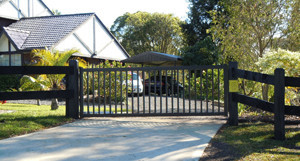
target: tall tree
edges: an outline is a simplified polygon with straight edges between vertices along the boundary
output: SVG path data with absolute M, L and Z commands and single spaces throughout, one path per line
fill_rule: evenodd
M 183 55 L 182 53 L 183 59 L 183 64 L 186 65 L 211 65 L 218 62 L 218 58 L 220 54 L 219 48 L 216 45 L 212 40 L 210 36 L 208 36 L 203 40 L 199 41 L 194 45 L 183 48 Z
M 115 21 L 110 30 L 119 40 L 123 46 L 131 56 L 147 51 L 154 51 L 171 54 L 178 54 L 180 49 L 183 45 L 183 36 L 180 25 L 183 23 L 179 18 L 175 17 L 171 14 L 167 14 L 140 12 L 132 13 L 126 13 L 122 16 L 118 17 Z
M 209 12 L 214 10 L 219 11 L 223 7 L 218 2 L 221 0 L 189 0 L 190 4 L 188 16 L 188 20 L 182 26 L 185 37 L 186 43 L 188 46 L 184 48 L 182 54 L 185 65 L 210 65 L 218 62 L 218 58 L 220 54 L 220 51 L 215 42 L 211 38 L 211 34 L 207 32 L 210 28 L 212 24 L 212 18 Z
M 211 36 L 209 35 L 211 34 L 206 31 L 211 27 L 211 23 L 212 19 L 210 13 L 209 15 L 209 11 L 216 10 L 220 10 L 221 7 L 218 2 L 221 0 L 189 0 L 190 3 L 187 23 L 183 24 L 182 27 L 184 31 L 184 33 L 186 37 L 187 43 L 190 47 L 194 45 L 198 42 L 204 40 L 207 36 Z
M 214 24 L 211 29 L 210 29 L 214 40 L 219 40 L 221 43 L 225 63 L 229 60 L 234 60 L 239 62 L 239 67 L 245 69 L 255 71 L 260 71 L 260 67 L 255 64 L 272 46 L 271 42 L 273 41 L 275 37 L 281 37 L 287 29 L 288 16 L 290 13 L 290 0 L 246 0 L 248 1 L 240 0 L 233 0 L 231 1 L 224 1 L 222 2 L 227 14 L 224 15 L 217 11 L 210 12 L 213 19 L 212 23 Z M 262 86 L 262 95 L 264 100 L 268 100 L 268 85 L 264 84 Z
M 300 1 L 298 0 L 290 0 L 289 6 L 290 12 L 291 10 L 290 14 L 288 14 L 286 18 L 287 20 L 287 27 L 284 31 L 283 29 L 283 34 L 279 37 L 272 41 L 272 47 L 275 48 L 279 48 L 286 49 L 292 51 L 299 51 L 300 49 Z
M 287 19 L 285 19 L 289 13 L 288 6 L 289 8 L 289 0 L 246 0 L 248 1 L 240 0 L 234 0 L 230 1 L 226 1 L 222 2 L 225 8 L 227 15 L 222 14 L 218 11 L 214 11 L 210 12 L 213 18 L 212 24 L 214 24 L 210 30 L 214 40 L 220 40 L 222 48 L 224 51 L 224 61 L 231 59 L 239 62 L 241 68 L 249 69 L 258 71 L 260 69 L 255 64 L 264 54 L 269 47 L 272 41 L 276 36 L 280 36 L 286 28 Z

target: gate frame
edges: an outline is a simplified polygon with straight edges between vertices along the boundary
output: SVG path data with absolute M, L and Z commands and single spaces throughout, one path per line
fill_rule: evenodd
M 79 99 L 80 97 L 79 110 L 80 118 L 87 117 L 116 117 L 145 116 L 204 116 L 223 115 L 227 117 L 228 115 L 228 95 L 229 91 L 228 82 L 228 65 L 224 64 L 222 65 L 216 65 L 194 66 L 183 66 L 161 67 L 145 67 L 123 68 L 89 68 L 87 69 L 79 68 L 80 87 L 79 94 L 80 92 Z M 157 70 L 159 71 L 172 70 L 176 71 L 177 70 L 207 70 L 212 68 L 212 72 L 215 69 L 222 70 L 223 70 L 224 92 L 224 111 L 215 113 L 214 111 L 209 113 L 210 112 L 196 113 L 145 113 L 145 110 L 143 113 L 133 114 L 84 114 L 84 107 L 83 84 L 83 73 L 86 72 L 102 72 L 100 71 L 106 72 L 119 71 L 119 72 L 138 71 L 142 71 L 143 76 L 145 72 Z M 143 97 L 145 97 L 145 92 L 143 92 Z M 143 100 L 143 104 L 145 103 Z M 141 78 L 144 79 L 146 78 Z M 142 106 L 145 107 L 147 106 Z

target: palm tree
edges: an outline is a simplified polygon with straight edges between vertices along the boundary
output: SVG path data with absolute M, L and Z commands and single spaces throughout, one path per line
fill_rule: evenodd
M 36 66 L 66 66 L 69 59 L 74 53 L 78 52 L 78 50 L 75 50 L 73 49 L 62 52 L 56 51 L 51 51 L 47 49 L 37 49 L 32 51 L 34 54 L 34 59 L 38 60 L 37 61 Z M 56 90 L 58 90 L 62 89 L 61 83 L 62 79 L 66 76 L 63 74 L 48 74 L 47 77 L 47 79 L 45 79 L 48 83 L 48 85 L 49 89 Z M 53 99 L 52 98 L 51 106 L 51 110 L 55 110 L 58 109 L 58 102 L 57 98 Z
M 45 75 L 40 75 L 36 78 L 35 78 L 31 76 L 25 75 L 21 78 L 20 83 L 21 85 L 20 90 L 23 91 L 39 91 L 48 90 L 49 85 L 49 81 L 45 81 L 47 80 L 47 76 Z M 40 105 L 40 101 L 41 100 L 37 99 L 37 105 L 41 106 Z

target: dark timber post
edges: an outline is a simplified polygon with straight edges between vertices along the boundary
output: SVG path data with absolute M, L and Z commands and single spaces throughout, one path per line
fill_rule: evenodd
M 228 121 L 229 125 L 237 126 L 238 124 L 238 109 L 237 102 L 233 101 L 233 96 L 229 89 L 228 99 L 229 115 L 229 119 Z M 235 75 L 235 71 L 238 67 L 238 63 L 236 62 L 230 62 L 229 64 L 228 77 L 229 81 L 232 80 L 237 80 L 237 77 Z
M 284 108 L 285 90 L 285 79 L 284 77 L 285 73 L 283 69 L 281 68 L 277 68 L 275 71 L 275 80 L 274 89 L 275 87 L 274 94 L 274 119 L 275 125 L 274 123 L 275 139 L 278 140 L 284 140 L 285 138 L 285 132 L 284 113 Z
M 70 60 L 69 65 L 69 66 L 74 68 L 71 69 L 73 70 L 73 74 L 68 75 L 67 78 L 67 90 L 71 90 L 73 95 L 71 98 L 66 99 L 66 115 L 67 117 L 71 117 L 75 119 L 78 119 L 79 117 L 79 99 L 78 95 L 79 97 L 78 91 L 79 93 L 78 87 L 79 89 L 79 84 L 78 78 L 79 80 L 78 69 L 78 64 L 77 60 Z

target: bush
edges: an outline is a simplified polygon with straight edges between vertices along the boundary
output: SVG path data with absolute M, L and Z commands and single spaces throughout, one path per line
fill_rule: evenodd
M 104 98 L 106 102 L 106 103 L 110 103 L 109 100 L 113 101 L 117 100 L 117 102 L 121 102 L 125 100 L 126 98 L 126 86 L 124 85 L 124 81 L 126 76 L 126 72 L 106 72 L 100 71 L 102 72 L 88 72 L 90 73 L 85 72 L 83 75 L 84 80 L 83 84 L 84 94 L 87 95 L 95 94 L 95 96 L 100 97 L 100 101 L 104 103 Z M 105 62 L 102 62 L 98 65 L 89 65 L 88 68 L 122 68 L 129 67 L 127 66 L 122 66 L 122 63 L 114 61 L 110 63 L 107 59 Z M 123 84 L 122 87 L 122 98 L 121 95 L 121 84 Z M 130 79 L 130 75 L 128 73 L 128 79 Z M 94 101 L 98 101 L 98 97 L 97 99 Z M 122 76 L 122 81 L 121 78 L 121 74 Z M 88 82 L 87 84 L 87 80 L 89 80 Z M 105 81 L 105 85 L 104 87 L 104 83 Z M 109 83 L 111 83 L 110 85 L 109 87 Z M 105 80 L 104 78 L 105 75 Z M 104 97 L 105 94 L 105 98 Z
M 195 76 L 195 74 L 196 73 L 190 73 L 191 76 L 190 81 L 191 79 L 190 89 L 191 93 L 189 95 L 189 83 L 187 80 L 184 85 L 185 93 L 185 97 L 188 98 L 190 97 L 195 99 L 196 95 L 198 99 L 206 99 L 206 97 L 210 100 L 215 99 L 213 100 L 217 100 L 220 95 L 220 100 L 224 101 L 224 71 L 220 69 L 219 73 L 218 77 L 218 69 L 214 69 L 212 73 L 212 69 L 208 69 L 207 71 L 203 70 L 201 74 L 198 70 Z M 220 94 L 218 95 L 218 90 L 220 90 Z M 195 82 L 195 78 L 196 76 L 196 85 Z M 219 76 L 220 81 L 218 80 L 218 78 Z M 195 91 L 195 87 L 196 89 L 196 94 Z M 207 94 L 206 90 L 207 91 L 209 92 Z
M 286 50 L 279 49 L 277 50 L 273 50 L 264 55 L 262 59 L 261 57 L 258 62 L 256 64 L 261 67 L 262 72 L 266 73 L 267 74 L 274 74 L 274 70 L 277 68 L 283 68 L 285 71 L 285 76 L 292 77 L 300 77 L 300 52 L 293 52 Z M 286 105 L 291 105 L 300 106 L 300 87 L 286 87 L 285 92 L 285 101 Z M 269 90 L 269 100 L 272 101 L 274 92 L 274 87 L 270 85 Z
M 20 82 L 20 75 L 0 75 L 0 91 L 13 91 L 13 89 L 18 89 Z

